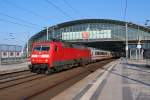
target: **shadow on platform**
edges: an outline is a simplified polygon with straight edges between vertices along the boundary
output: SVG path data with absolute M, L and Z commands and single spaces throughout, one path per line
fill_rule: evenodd
M 149 71 L 147 71 L 139 69 L 126 67 L 124 68 L 134 70 L 147 73 L 150 73 Z
M 115 72 L 112 70 L 113 71 L 109 71 L 106 69 L 103 70 L 107 71 L 111 74 L 113 74 L 119 76 L 123 78 L 125 78 L 132 81 L 142 84 L 148 86 L 150 86 L 150 83 L 147 83 L 137 79 L 129 77 L 125 75 L 123 75 L 119 73 Z

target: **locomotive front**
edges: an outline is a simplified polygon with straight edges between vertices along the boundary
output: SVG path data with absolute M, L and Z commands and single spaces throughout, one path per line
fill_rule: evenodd
M 37 43 L 33 45 L 31 56 L 30 61 L 31 59 L 31 65 L 29 67 L 32 72 L 40 73 L 42 70 L 44 73 L 45 69 L 46 71 L 50 63 L 50 43 Z

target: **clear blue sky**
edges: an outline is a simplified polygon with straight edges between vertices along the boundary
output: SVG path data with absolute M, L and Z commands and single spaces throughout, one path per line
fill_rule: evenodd
M 0 0 L 0 44 L 4 43 L 7 44 L 18 44 L 23 46 L 28 38 L 28 34 L 30 37 L 41 30 L 45 28 L 42 27 L 53 25 L 67 21 L 78 19 L 91 18 L 112 19 L 119 20 L 123 20 L 125 4 L 125 0 L 48 0 L 50 1 L 56 5 L 66 13 L 74 19 L 72 19 L 64 15 L 54 7 L 46 2 L 46 0 Z M 144 23 L 146 19 L 150 19 L 150 0 L 128 0 L 127 12 L 127 16 L 125 20 L 137 23 Z M 15 20 L 14 18 L 10 18 L 10 17 L 14 17 L 28 22 L 29 23 L 26 23 L 22 21 Z M 18 25 L 12 24 L 12 22 L 19 23 L 21 23 Z M 31 26 L 31 28 L 24 26 L 21 24 Z M 31 24 L 38 24 L 38 26 L 33 25 Z M 11 21 L 11 23 L 7 22 L 6 21 Z M 69 7 L 68 5 L 69 2 Z M 14 34 L 9 34 L 12 33 Z

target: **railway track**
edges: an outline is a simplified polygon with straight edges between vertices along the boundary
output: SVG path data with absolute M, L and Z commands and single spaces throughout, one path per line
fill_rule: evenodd
M 21 71 L 13 72 L 2 74 L 0 74 L 0 80 L 7 79 L 8 78 L 15 77 L 21 75 L 30 73 L 30 71 L 28 70 L 25 70 Z
M 22 71 L 15 72 L 3 74 L 0 76 L 0 89 L 5 89 L 16 85 L 23 84 L 27 82 L 35 80 L 46 76 L 44 75 L 39 75 L 35 73 L 31 73 L 29 70 L 26 70 Z
M 30 74 L 21 76 L 15 77 L 9 79 L 5 79 L 0 81 L 0 90 L 15 86 L 22 84 L 28 83 L 28 82 L 43 78 L 43 77 L 47 77 L 44 75 L 39 75 L 32 73 Z
M 103 65 L 108 64 L 106 63 L 113 61 L 111 60 L 106 60 L 96 63 L 90 64 L 84 67 L 79 67 L 68 70 L 58 73 L 53 74 L 48 76 L 39 74 L 37 75 L 26 78 L 15 80 L 17 81 L 12 81 L 1 84 L 0 85 L 0 99 L 6 100 L 7 99 L 19 99 L 17 100 L 24 99 L 31 99 L 35 100 L 44 99 L 49 99 L 55 96 L 59 93 L 75 83 L 82 79 L 88 75 L 92 72 L 99 68 L 102 68 Z
M 12 78 L 12 76 L 10 77 L 0 79 L 0 84 L 8 82 L 17 80 L 28 77 L 36 75 L 35 73 L 25 73 L 27 74 L 13 76 Z

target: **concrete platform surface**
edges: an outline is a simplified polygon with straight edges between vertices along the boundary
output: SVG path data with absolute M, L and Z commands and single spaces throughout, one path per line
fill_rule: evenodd
M 108 68 L 109 66 L 109 69 L 100 70 L 100 69 L 93 73 L 88 76 L 79 82 L 78 82 L 71 87 L 54 97 L 52 100 L 150 100 L 150 68 L 145 67 L 145 65 L 144 61 L 138 61 L 128 60 L 128 64 L 124 59 L 120 59 L 117 61 L 112 62 L 105 66 L 105 68 Z
M 2 74 L 14 72 L 19 71 L 28 70 L 28 65 L 31 63 L 29 62 L 23 62 L 25 63 L 14 64 L 4 65 L 0 65 L 0 74 Z

